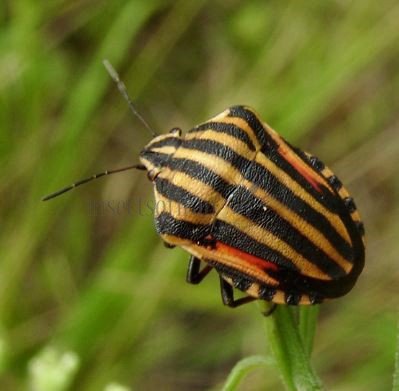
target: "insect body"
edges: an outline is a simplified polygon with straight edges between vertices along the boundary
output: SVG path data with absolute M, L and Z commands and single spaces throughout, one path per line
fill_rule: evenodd
M 183 136 L 180 129 L 174 128 L 167 134 L 154 137 L 140 154 L 141 164 L 104 172 L 82 180 L 47 196 L 43 200 L 48 200 L 99 177 L 131 169 L 147 170 L 149 179 L 153 182 L 156 202 L 155 215 L 156 229 L 168 247 L 180 246 L 191 254 L 187 275 L 187 282 L 197 284 L 214 268 L 220 276 L 223 304 L 234 307 L 256 299 L 263 299 L 278 304 L 314 304 L 344 295 L 351 290 L 364 266 L 364 228 L 354 202 L 337 177 L 319 159 L 292 146 L 267 125 L 263 123 L 252 109 L 242 106 L 234 106 L 201 125 L 195 127 Z M 104 64 L 132 111 L 150 131 L 154 132 L 136 110 L 123 83 L 110 63 L 105 59 Z M 233 287 L 247 293 L 246 297 L 234 300 Z M 201 262 L 206 264 L 201 270 Z
M 364 266 L 364 229 L 354 202 L 339 180 L 319 159 L 292 146 L 259 119 L 254 111 L 244 105 L 230 108 L 207 122 L 192 129 L 183 136 L 179 129 L 173 129 L 169 134 L 157 136 L 141 151 L 140 159 L 154 185 L 156 204 L 155 226 L 167 246 L 180 246 L 191 254 L 187 278 L 190 283 L 199 283 L 213 267 L 220 276 L 223 302 L 233 307 L 255 299 L 262 299 L 279 304 L 313 304 L 344 295 L 351 290 Z M 234 300 L 232 287 L 248 293 L 248 297 Z M 202 260 L 207 265 L 200 270 Z

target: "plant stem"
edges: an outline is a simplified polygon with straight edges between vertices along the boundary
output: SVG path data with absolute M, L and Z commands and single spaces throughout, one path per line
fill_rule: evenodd
M 320 307 L 317 305 L 313 306 L 304 306 L 300 309 L 299 314 L 299 322 L 298 329 L 299 327 L 299 332 L 301 336 L 304 348 L 310 359 L 312 351 L 315 333 L 316 331 L 317 319 Z
M 295 320 L 293 309 L 286 306 L 278 306 L 273 315 L 264 319 L 265 326 L 268 339 L 273 357 L 280 372 L 282 379 L 288 390 L 321 390 L 322 386 L 321 382 L 314 372 L 309 360 L 311 348 L 311 341 L 313 340 L 316 318 L 315 314 L 310 313 L 306 316 L 300 314 L 300 318 L 307 320 L 302 322 L 302 334 Z

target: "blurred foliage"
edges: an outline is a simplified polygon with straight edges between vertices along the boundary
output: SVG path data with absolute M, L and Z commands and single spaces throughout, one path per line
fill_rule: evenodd
M 244 103 L 255 108 L 265 120 L 291 142 L 321 157 L 338 175 L 354 195 L 365 223 L 368 243 L 366 267 L 355 289 L 347 297 L 322 305 L 312 361 L 328 390 L 390 390 L 394 365 L 399 278 L 399 182 L 397 173 L 399 162 L 399 4 L 396 0 L 364 1 L 218 1 L 102 0 L 4 1 L 0 4 L 0 163 L 3 171 L 0 186 L 0 389 L 13 391 L 33 384 L 29 369 L 46 350 L 56 349 L 54 355 L 75 354 L 79 363 L 72 389 L 93 391 L 102 389 L 177 390 L 219 389 L 238 359 L 267 352 L 267 344 L 259 312 L 255 304 L 234 310 L 222 307 L 216 275 L 212 275 L 199 286 L 190 286 L 184 282 L 187 255 L 180 249 L 165 250 L 155 233 L 150 211 L 151 187 L 144 175 L 133 172 L 108 177 L 43 205 L 39 197 L 88 174 L 137 162 L 137 154 L 150 137 L 141 124 L 132 116 L 100 62 L 107 57 L 121 74 L 144 117 L 161 133 L 177 125 L 185 130 L 234 104 Z M 239 390 L 283 389 L 275 369 L 262 366 L 242 381 Z

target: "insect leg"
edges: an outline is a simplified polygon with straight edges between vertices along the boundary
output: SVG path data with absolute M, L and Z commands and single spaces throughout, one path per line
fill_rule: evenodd
M 232 308 L 235 308 L 239 306 L 253 301 L 257 299 L 256 298 L 249 296 L 234 300 L 234 296 L 233 287 L 226 281 L 220 276 L 221 297 L 222 297 L 223 304 Z
M 266 310 L 262 312 L 262 315 L 266 317 L 267 317 L 273 314 L 273 313 L 276 309 L 277 308 L 277 304 L 276 303 L 272 303 L 269 309 Z
M 191 256 L 189 260 L 188 270 L 187 271 L 186 280 L 188 283 L 195 284 L 199 284 L 206 276 L 212 268 L 211 266 L 207 265 L 201 270 L 200 271 L 201 261 L 200 259 L 193 256 Z
M 163 243 L 166 248 L 171 249 L 175 248 L 177 246 L 168 243 L 164 241 Z

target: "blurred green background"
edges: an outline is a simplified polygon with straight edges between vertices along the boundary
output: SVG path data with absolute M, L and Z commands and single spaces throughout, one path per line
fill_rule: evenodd
M 120 73 L 143 116 L 161 133 L 177 125 L 186 130 L 234 104 L 249 104 L 290 142 L 319 156 L 335 171 L 354 196 L 365 223 L 368 244 L 365 270 L 354 290 L 344 298 L 322 305 L 312 361 L 328 390 L 390 390 L 394 361 L 399 283 L 399 173 L 399 4 L 396 0 L 364 1 L 204 1 L 119 0 L 49 1 L 18 0 L 0 2 L 0 203 L 0 386 L 1 390 L 44 389 L 46 381 L 53 390 L 67 389 L 62 376 L 70 377 L 70 389 L 89 390 L 117 389 L 116 382 L 133 390 L 219 390 L 233 365 L 244 356 L 267 353 L 267 345 L 258 308 L 254 303 L 235 310 L 222 307 L 216 275 L 212 275 L 197 287 L 184 283 L 188 255 L 179 249 L 166 250 L 156 235 L 146 201 L 152 199 L 151 185 L 141 172 L 127 172 L 103 179 L 47 203 L 40 203 L 40 197 L 89 174 L 137 162 L 138 153 L 151 136 L 133 116 L 100 62 L 107 57 Z M 242 390 L 283 390 L 276 369 L 255 370 L 238 388 Z

